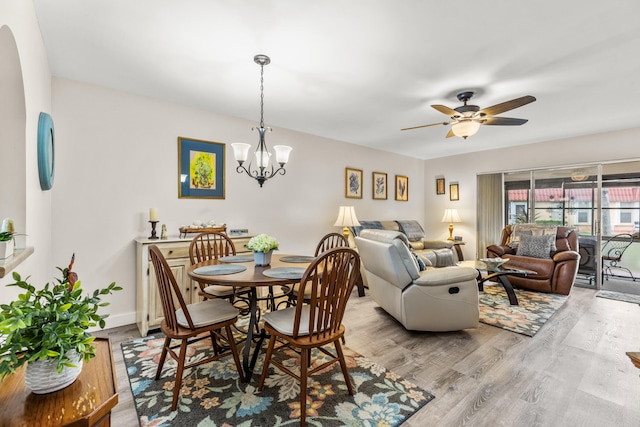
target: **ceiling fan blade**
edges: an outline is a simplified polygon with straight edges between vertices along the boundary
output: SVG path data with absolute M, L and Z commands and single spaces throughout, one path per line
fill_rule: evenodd
M 446 138 L 448 138 L 456 136 L 453 132 L 453 129 L 450 129 L 446 136 Z
M 431 105 L 431 107 L 444 114 L 450 117 L 460 117 L 463 115 L 462 114 L 455 110 L 451 108 L 447 107 L 443 105 Z
M 406 128 L 401 129 L 401 131 L 408 130 L 423 128 L 434 126 L 443 125 L 447 125 L 451 123 L 449 122 L 442 122 L 440 123 L 436 123 L 418 126 Z
M 536 101 L 536 98 L 532 96 L 524 96 L 519 98 L 508 101 L 485 108 L 481 110 L 476 114 L 480 115 L 489 116 L 493 116 L 519 107 L 523 106 L 532 102 Z
M 487 117 L 479 120 L 481 124 L 486 125 L 496 125 L 511 126 L 522 125 L 529 121 L 526 119 L 513 118 L 499 117 Z

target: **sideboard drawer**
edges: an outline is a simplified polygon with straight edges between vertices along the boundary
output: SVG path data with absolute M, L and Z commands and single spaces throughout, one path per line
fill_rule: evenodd
M 189 258 L 189 247 L 190 243 L 172 243 L 166 244 L 157 245 L 163 255 L 166 259 L 185 258 Z

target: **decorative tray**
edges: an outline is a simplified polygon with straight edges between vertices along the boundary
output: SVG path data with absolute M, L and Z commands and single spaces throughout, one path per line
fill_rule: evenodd
M 226 232 L 226 223 L 216 227 L 210 227 L 206 228 L 200 227 L 201 228 L 191 227 L 180 227 L 179 230 L 181 238 L 187 236 L 187 234 L 196 234 L 206 232 Z

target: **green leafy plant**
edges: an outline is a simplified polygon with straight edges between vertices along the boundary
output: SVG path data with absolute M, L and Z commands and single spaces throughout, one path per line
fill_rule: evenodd
M 64 269 L 58 268 L 62 273 L 62 279 L 56 279 L 56 283 L 47 283 L 43 289 L 38 290 L 28 282 L 29 276 L 23 280 L 17 272 L 12 273 L 15 282 L 7 285 L 21 288 L 26 292 L 18 295 L 18 299 L 8 304 L 0 304 L 0 378 L 6 377 L 27 362 L 48 358 L 57 359 L 57 371 L 61 372 L 64 366 L 74 367 L 67 355 L 68 351 L 75 350 L 85 362 L 95 357 L 95 347 L 91 344 L 95 338 L 88 333 L 87 329 L 97 326 L 104 328 L 106 315 L 102 316 L 97 313 L 99 307 L 108 306 L 109 302 L 100 302 L 103 296 L 122 289 L 113 282 L 106 288 L 95 290 L 92 295 L 84 295 L 76 273 L 71 271 L 74 260 L 73 256 L 69 267 Z
M 259 235 L 252 237 L 249 241 L 245 246 L 247 248 L 255 252 L 268 252 L 274 250 L 278 250 L 279 245 L 277 240 L 274 238 L 265 234 L 259 234 Z

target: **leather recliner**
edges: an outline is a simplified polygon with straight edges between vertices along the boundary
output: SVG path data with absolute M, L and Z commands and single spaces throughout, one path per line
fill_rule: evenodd
M 355 240 L 367 278 L 371 296 L 380 306 L 402 324 L 407 330 L 428 331 L 452 331 L 477 327 L 479 319 L 478 287 L 476 281 L 477 271 L 469 267 L 458 267 L 428 268 L 421 272 L 415 258 L 409 248 L 409 242 L 403 233 L 387 230 L 363 230 Z
M 500 244 L 487 246 L 487 257 L 491 258 L 500 257 L 509 259 L 508 266 L 534 271 L 537 273 L 523 277 L 509 276 L 510 283 L 515 287 L 543 292 L 568 295 L 575 280 L 579 265 L 579 250 L 578 235 L 572 227 L 557 226 L 555 245 L 557 250 L 550 253 L 548 258 L 538 258 L 517 255 L 517 250 L 509 245 L 514 225 L 507 225 L 502 231 Z

